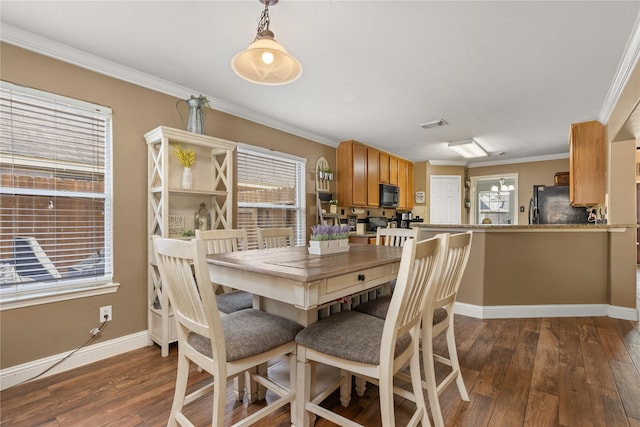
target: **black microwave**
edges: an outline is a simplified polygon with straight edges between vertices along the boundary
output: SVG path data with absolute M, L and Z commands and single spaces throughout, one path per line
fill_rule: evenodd
M 380 184 L 380 207 L 388 207 L 393 208 L 398 206 L 399 198 L 399 187 L 392 185 L 384 184 Z

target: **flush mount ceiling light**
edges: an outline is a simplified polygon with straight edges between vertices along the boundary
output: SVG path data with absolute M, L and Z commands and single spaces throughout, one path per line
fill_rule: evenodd
M 452 149 L 462 156 L 466 158 L 486 157 L 488 154 L 473 138 L 468 140 L 458 141 L 449 143 L 448 147 Z
M 268 29 L 270 21 L 268 7 L 277 3 L 279 0 L 259 0 L 266 6 L 260 17 L 256 37 L 247 49 L 237 54 L 232 60 L 232 68 L 237 75 L 244 79 L 254 83 L 266 85 L 281 85 L 295 81 L 301 75 L 302 69 L 300 62 L 292 56 L 275 40 L 273 32 Z

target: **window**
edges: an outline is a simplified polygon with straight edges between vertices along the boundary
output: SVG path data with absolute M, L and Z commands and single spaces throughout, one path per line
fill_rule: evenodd
M 3 309 L 113 291 L 112 276 L 111 180 L 111 109 L 4 82 L 0 82 L 0 299 Z
M 506 174 L 498 176 L 491 176 L 471 177 L 471 184 L 473 195 L 474 195 L 471 214 L 473 219 L 473 224 L 518 224 L 517 174 Z
M 292 227 L 294 231 L 295 246 L 306 246 L 305 187 L 305 159 L 252 146 L 242 145 L 238 147 L 238 177 L 237 181 L 238 191 L 238 227 L 247 229 L 249 244 L 249 248 L 257 248 L 256 228 Z

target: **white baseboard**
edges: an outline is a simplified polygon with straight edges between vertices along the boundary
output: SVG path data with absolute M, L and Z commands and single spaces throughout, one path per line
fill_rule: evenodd
M 638 321 L 640 318 L 640 314 L 639 310 L 631 308 L 626 307 L 614 306 L 609 306 L 608 316 L 614 318 L 634 321 Z
M 458 314 L 481 319 L 524 318 L 555 317 L 574 317 L 597 316 L 606 316 L 620 319 L 638 321 L 638 310 L 631 308 L 607 305 L 608 304 L 570 304 L 536 305 L 516 305 L 494 306 L 480 306 L 459 302 L 455 302 L 454 312 Z
M 59 365 L 39 377 L 42 378 L 102 360 L 113 356 L 150 345 L 147 330 L 132 334 L 96 344 L 81 349 Z M 39 374 L 66 356 L 71 352 L 67 352 L 0 370 L 0 391 L 25 381 Z

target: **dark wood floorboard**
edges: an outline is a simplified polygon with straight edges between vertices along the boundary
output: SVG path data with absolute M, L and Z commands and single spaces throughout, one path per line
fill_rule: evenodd
M 447 426 L 608 426 L 640 427 L 640 330 L 639 323 L 603 317 L 481 320 L 457 315 L 455 322 L 459 356 L 470 399 L 468 403 L 461 400 L 454 384 L 441 395 L 442 412 Z M 66 372 L 10 388 L 0 393 L 0 426 L 165 426 L 172 402 L 176 370 L 177 348 L 173 344 L 168 357 L 162 359 L 158 346 L 147 347 Z M 353 396 L 350 406 L 342 409 L 336 392 L 327 399 L 324 405 L 368 427 L 380 427 L 378 389 L 368 384 L 364 397 Z M 249 405 L 234 402 L 230 386 L 227 392 L 226 420 L 227 425 L 260 408 L 265 402 Z M 197 426 L 210 426 L 211 402 L 207 396 L 192 404 L 188 411 Z M 286 427 L 290 426 L 288 405 L 269 418 L 255 425 L 269 427 Z M 413 407 L 411 402 L 396 397 L 396 425 L 405 425 Z M 207 375 L 194 370 L 190 382 L 191 388 L 208 380 Z M 447 352 L 444 337 L 439 337 L 434 344 L 436 351 Z M 334 425 L 324 420 L 317 420 L 316 427 L 324 427 Z M 438 366 L 437 375 L 443 377 L 449 368 Z

